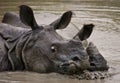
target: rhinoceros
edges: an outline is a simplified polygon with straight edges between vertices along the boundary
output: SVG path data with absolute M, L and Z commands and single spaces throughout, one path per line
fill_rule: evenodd
M 93 61 L 89 58 L 91 57 L 96 59 L 100 56 L 99 60 L 100 59 L 102 55 L 97 51 L 97 53 L 94 53 L 93 49 L 94 50 L 98 49 L 96 48 L 91 48 L 91 43 L 86 50 L 83 46 L 82 41 L 88 39 L 91 34 L 93 30 L 94 25 L 92 24 L 87 24 L 83 26 L 83 27 L 77 34 L 73 39 L 66 39 L 59 35 L 56 31 L 57 30 L 66 28 L 69 23 L 70 23 L 72 15 L 72 12 L 70 11 L 65 12 L 60 18 L 51 23 L 52 24 L 42 26 L 38 25 L 36 21 L 32 10 L 29 6 L 24 5 L 20 5 L 20 17 L 14 14 L 6 13 L 9 15 L 5 15 L 4 19 L 0 25 L 0 71 L 6 71 L 25 70 L 43 73 L 52 72 L 56 72 L 66 74 L 72 74 L 80 72 L 87 69 L 90 70 L 98 70 L 103 68 L 103 70 L 107 70 L 108 68 L 106 60 L 105 60 L 103 56 L 101 61 L 105 64 L 104 67 L 101 64 L 98 68 L 98 64 L 93 63 Z M 100 55 L 97 58 L 95 54 L 96 54 Z M 14 17 L 10 18 L 8 18 L 12 16 Z M 13 19 L 17 19 L 18 20 L 13 20 Z M 93 54 L 95 55 L 93 56 L 91 55 Z M 28 26 L 27 27 L 27 28 L 24 27 Z

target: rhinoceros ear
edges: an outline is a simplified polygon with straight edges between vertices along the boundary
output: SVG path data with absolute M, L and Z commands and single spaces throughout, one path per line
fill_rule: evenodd
M 73 38 L 74 39 L 78 37 L 80 37 L 78 38 L 82 41 L 85 40 L 90 37 L 91 34 L 93 30 L 94 25 L 92 24 L 85 24 L 83 27 Z
M 21 5 L 20 8 L 20 18 L 23 23 L 31 27 L 33 31 L 34 30 L 37 28 L 38 28 L 38 24 L 36 22 L 32 9 L 30 7 L 25 5 Z
M 62 16 L 60 16 L 62 17 L 56 20 L 52 23 L 50 25 L 54 27 L 55 31 L 57 29 L 62 29 L 66 28 L 69 23 L 70 23 L 72 15 L 72 12 L 70 11 L 65 12 Z

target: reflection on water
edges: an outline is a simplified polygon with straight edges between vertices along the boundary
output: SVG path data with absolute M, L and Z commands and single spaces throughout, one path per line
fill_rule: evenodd
M 91 23 L 95 24 L 95 29 L 92 35 L 89 40 L 94 42 L 98 47 L 100 51 L 108 61 L 110 66 L 111 68 L 111 66 L 115 68 L 114 72 L 119 72 L 120 68 L 120 40 L 120 4 L 120 0 L 48 0 L 50 1 L 44 0 L 0 0 L 0 20 L 1 20 L 4 13 L 10 11 L 19 13 L 18 12 L 18 6 L 22 4 L 26 4 L 31 6 L 34 10 L 37 15 L 36 14 L 37 22 L 40 24 L 47 24 L 55 19 L 56 19 L 57 16 L 55 15 L 61 15 L 64 11 L 71 10 L 76 14 L 73 16 L 72 23 L 74 23 L 74 25 L 72 24 L 65 30 L 59 31 L 59 33 L 63 33 L 65 37 L 70 38 L 75 34 L 77 33 L 77 29 L 74 27 L 76 26 L 80 28 L 81 28 L 83 24 L 87 23 Z M 89 80 L 91 81 L 83 80 L 70 79 L 68 78 L 57 74 L 43 74 L 24 72 L 2 72 L 4 73 L 0 73 L 0 83 L 34 83 L 32 82 L 38 83 L 42 83 L 40 82 L 47 83 L 59 83 L 63 82 L 67 83 L 71 83 L 75 82 L 78 83 L 82 82 L 87 83 L 111 83 L 116 82 L 114 83 L 119 83 L 120 79 L 120 75 L 119 73 L 116 75 L 110 78 L 108 78 L 104 80 Z M 53 13 L 51 14 L 44 14 L 43 16 L 43 13 Z M 52 20 L 50 20 L 46 19 L 48 18 Z M 40 19 L 41 17 L 42 19 L 42 20 Z M 38 15 L 40 14 L 41 16 Z

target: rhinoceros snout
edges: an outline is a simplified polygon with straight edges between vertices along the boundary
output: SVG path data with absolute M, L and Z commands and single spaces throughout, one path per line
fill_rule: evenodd
M 69 74 L 77 73 L 76 72 L 78 67 L 77 66 L 75 62 L 71 60 L 67 62 L 65 62 L 59 65 L 60 71 L 60 73 Z
M 80 57 L 77 55 L 73 55 L 72 57 L 71 55 L 71 60 L 76 61 L 81 61 Z
M 87 63 L 81 62 L 83 61 L 78 61 L 78 58 L 74 58 L 76 59 L 70 60 L 66 62 L 61 63 L 59 66 L 60 73 L 67 74 L 75 74 L 83 72 L 83 70 L 87 69 L 88 66 Z
M 68 74 L 75 74 L 83 72 L 83 70 L 86 70 L 90 65 L 89 66 L 89 61 L 86 57 L 86 59 L 83 58 L 83 59 L 78 55 L 72 55 L 74 56 L 71 55 L 68 60 L 65 61 L 58 65 L 58 71 L 59 73 Z
M 109 68 L 109 66 L 104 64 L 94 63 L 96 62 L 90 62 L 90 67 L 87 69 L 90 71 L 95 71 L 97 70 L 102 71 L 110 69 Z

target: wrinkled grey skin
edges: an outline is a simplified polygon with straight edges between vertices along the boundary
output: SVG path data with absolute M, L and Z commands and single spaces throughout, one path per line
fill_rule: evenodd
M 102 56 L 101 54 L 97 54 L 98 57 L 95 56 L 92 56 L 92 54 L 96 55 L 95 53 L 93 50 L 96 50 L 97 48 L 91 48 L 91 45 L 88 46 L 87 51 L 84 49 L 81 41 L 86 40 L 90 35 L 93 29 L 94 26 L 93 24 L 85 25 L 79 32 L 79 33 L 75 35 L 74 38 L 72 40 L 67 40 L 62 38 L 61 36 L 58 35 L 56 32 L 56 29 L 64 29 L 68 24 L 70 22 L 71 16 L 70 13 L 72 14 L 70 11 L 69 12 L 66 12 L 66 14 L 64 13 L 62 17 L 49 25 L 40 27 L 36 23 L 34 18 L 32 19 L 33 21 L 32 22 L 35 22 L 31 25 L 28 18 L 25 16 L 26 13 L 28 15 L 28 12 L 22 12 L 22 13 L 20 13 L 21 20 L 17 14 L 14 14 L 14 13 L 6 13 L 2 21 L 3 23 L 6 23 L 14 26 L 17 26 L 17 29 L 18 27 L 24 27 L 24 28 L 28 28 L 31 27 L 33 31 L 30 33 L 26 35 L 35 34 L 31 37 L 31 39 L 28 40 L 24 38 L 24 35 L 23 38 L 20 39 L 20 44 L 21 44 L 20 46 L 18 45 L 20 49 L 20 52 L 22 51 L 22 54 L 18 56 L 20 56 L 21 60 L 19 60 L 22 65 L 25 65 L 21 67 L 21 69 L 17 68 L 18 70 L 27 69 L 27 70 L 36 71 L 36 72 L 60 72 L 60 73 L 67 73 L 67 74 L 76 73 L 76 72 L 80 72 L 81 70 L 88 69 L 88 70 L 107 70 L 108 68 L 106 61 L 104 58 L 101 58 Z M 54 51 L 56 51 L 56 47 L 59 47 L 59 49 L 62 49 L 52 54 L 50 51 L 50 50 L 52 51 L 53 48 L 55 48 Z M 25 45 L 27 49 L 27 52 L 26 50 L 25 47 L 21 48 L 21 45 L 27 41 L 30 41 L 28 42 L 28 45 L 26 45 L 27 43 L 23 45 L 24 46 Z M 24 34 L 30 31 L 29 30 L 25 30 L 24 29 L 19 32 L 24 33 Z M 91 59 L 88 60 L 88 58 L 94 58 L 94 60 L 97 60 L 97 63 L 96 63 L 96 61 L 91 61 Z M 20 8 L 26 10 L 26 8 L 24 6 Z M 101 63 L 101 61 L 105 64 L 104 66 L 100 64 Z M 30 17 L 35 17 L 33 15 L 30 15 Z M 98 61 L 99 60 L 99 57 L 101 58 L 101 61 Z M 86 52 L 88 52 L 89 54 L 88 56 Z M 93 67 L 93 64 L 90 63 L 93 63 L 94 62 L 94 67 Z M 36 41 L 36 43 L 33 43 L 34 41 Z M 36 46 L 38 48 L 36 51 Z M 30 11 L 29 11 L 29 14 L 30 14 Z M 26 23 L 26 20 L 28 23 Z M 43 35 L 44 35 L 44 38 L 43 38 Z M 24 39 L 24 40 L 21 40 L 21 39 Z M 30 42 L 30 45 L 29 45 L 29 42 Z M 25 49 L 25 51 L 22 50 Z M 91 49 L 88 51 L 88 49 Z M 35 56 L 32 56 L 32 55 L 35 55 Z M 38 56 L 38 55 L 41 55 L 41 56 Z M 34 25 L 35 27 L 32 26 Z M 23 17 L 22 15 L 24 15 Z M 42 27 L 44 27 L 44 29 Z M 40 30 L 38 28 L 40 28 Z M 19 49 L 17 49 L 18 51 Z M 38 51 L 38 49 L 40 50 Z M 19 54 L 18 52 L 17 54 Z M 14 57 L 13 55 L 12 57 Z M 31 60 L 33 58 L 33 60 Z M 98 65 L 97 63 L 99 63 Z M 12 67 L 11 69 L 13 69 Z M 25 24 L 22 24 L 25 23 Z M 28 25 L 28 26 L 25 26 Z M 37 29 L 36 26 L 37 26 Z M 16 43 L 19 44 L 19 43 Z M 55 44 L 55 47 L 54 44 Z M 52 47 L 53 44 L 53 47 Z M 29 46 L 30 46 L 30 49 Z M 48 47 L 49 47 L 49 50 Z M 51 47 L 51 50 L 50 47 Z M 16 62 L 16 61 L 13 61 Z M 28 17 L 29 18 L 29 16 Z M 21 43 L 22 42 L 22 44 Z M 25 57 L 24 56 L 25 55 Z M 11 61 L 12 62 L 12 60 Z
M 12 26 L 8 24 L 1 23 L 0 26 L 0 34 L 1 40 L 0 49 L 1 47 L 0 55 L 1 53 L 0 60 L 0 71 L 9 70 L 26 70 L 43 73 L 50 72 L 57 72 L 67 74 L 71 74 L 80 72 L 89 67 L 89 57 L 83 46 L 81 42 L 82 40 L 77 40 L 73 39 L 69 40 L 63 38 L 59 35 L 57 33 L 55 30 L 60 29 L 64 29 L 68 25 L 70 21 L 72 16 L 72 12 L 70 11 L 66 12 L 58 19 L 49 25 L 41 26 L 38 25 L 35 20 L 32 9 L 30 7 L 23 5 L 21 6 L 20 7 L 20 18 L 23 23 L 32 28 L 30 29 L 29 29 Z M 90 36 L 86 33 L 83 33 L 85 37 L 86 38 L 82 37 L 84 41 L 85 38 L 86 39 Z M 6 60 L 3 59 L 6 58 Z
M 101 71 L 108 70 L 109 66 L 108 68 L 107 61 L 105 59 L 98 50 L 96 46 L 91 42 L 90 42 L 86 50 L 89 56 L 90 67 L 87 69 L 91 71 L 100 70 Z

